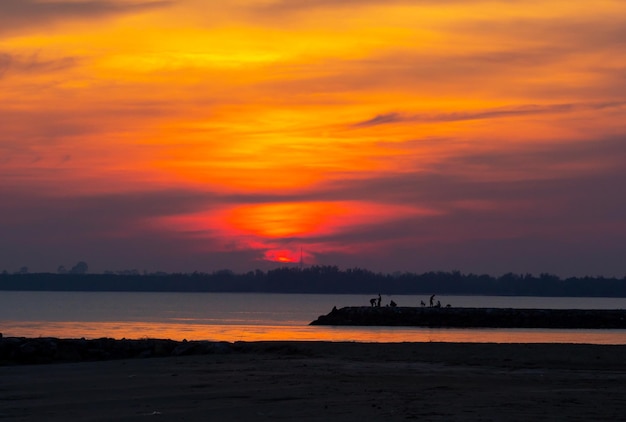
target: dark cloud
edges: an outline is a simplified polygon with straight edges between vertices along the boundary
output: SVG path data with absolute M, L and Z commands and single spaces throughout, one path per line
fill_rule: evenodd
M 276 265 L 261 261 L 261 251 L 250 249 L 243 250 L 237 239 L 215 238 L 210 230 L 178 232 L 164 223 L 161 227 L 155 226 L 160 217 L 211 211 L 222 206 L 259 201 L 280 201 L 286 197 L 231 195 L 225 196 L 197 191 L 173 190 L 80 196 L 51 196 L 47 190 L 30 188 L 25 192 L 15 187 L 0 186 L 0 231 L 3 235 L 0 239 L 3 253 L 0 257 L 0 270 L 28 265 L 32 271 L 55 271 L 58 266 L 84 259 L 95 273 L 108 270 L 138 269 L 191 272 L 195 270 L 206 271 L 228 268 L 238 271 L 245 271 L 256 268 L 269 268 Z M 230 250 L 224 250 L 225 241 Z
M 326 0 L 279 0 L 268 3 L 258 5 L 252 8 L 257 13 L 266 14 L 273 17 L 282 17 L 286 14 L 304 13 L 319 9 L 330 10 L 340 10 L 345 9 L 352 10 L 357 7 L 360 8 L 372 6 L 381 6 L 381 2 L 377 0 L 346 0 L 342 1 Z M 423 5 L 428 6 L 432 5 L 439 6 L 446 4 L 467 4 L 468 1 L 458 0 L 391 0 L 384 3 L 386 7 L 397 5 L 407 5 L 418 6 Z M 475 0 L 471 3 L 479 4 L 483 2 Z
M 621 14 L 616 14 L 612 16 L 604 13 L 598 16 L 588 16 L 583 19 L 571 19 L 565 15 L 563 19 L 523 18 L 515 18 L 491 20 L 477 19 L 454 23 L 454 31 L 467 32 L 486 37 L 495 36 L 499 38 L 534 39 L 541 40 L 544 46 L 543 51 L 557 51 L 573 53 L 585 52 L 612 51 L 626 46 L 626 18 Z
M 353 124 L 352 126 L 357 127 L 367 127 L 380 125 L 384 124 L 393 123 L 403 122 L 407 120 L 407 116 L 396 112 L 390 112 L 392 113 L 380 114 L 370 119 Z
M 412 271 L 449 270 L 495 273 L 508 271 L 565 274 L 619 274 L 619 260 L 606 254 L 626 253 L 624 229 L 612 225 L 621 222 L 626 211 L 626 192 L 615 182 L 624 178 L 623 172 L 601 177 L 555 181 L 474 183 L 440 175 L 437 185 L 435 176 L 373 180 L 360 187 L 363 198 L 367 189 L 396 189 L 391 195 L 383 191 L 369 192 L 381 202 L 403 199 L 405 205 L 429 205 L 446 207 L 446 212 L 435 216 L 402 217 L 397 220 L 353 226 L 323 237 L 280 239 L 274 241 L 290 246 L 320 243 L 340 246 L 340 250 L 332 253 L 316 252 L 317 262 L 345 267 L 357 266 L 382 271 L 408 270 Z M 107 195 L 97 197 L 65 199 L 34 198 L 32 192 L 21 196 L 5 195 L 1 211 L 5 217 L 1 223 L 4 243 L 12 245 L 2 257 L 4 264 L 14 262 L 36 268 L 31 264 L 46 265 L 48 270 L 81 257 L 95 270 L 132 268 L 173 271 L 211 271 L 222 267 L 242 271 L 264 266 L 257 260 L 259 253 L 254 251 L 214 252 L 222 241 L 211 238 L 211 233 L 176 233 L 165 227 L 161 231 L 136 225 L 147 218 L 206 210 L 234 199 L 244 202 L 247 198 L 222 198 L 190 192 L 184 193 L 170 191 L 147 194 Z M 482 210 L 455 208 L 447 202 L 459 199 L 483 199 L 503 205 L 511 203 L 513 207 Z M 515 205 L 530 201 L 530 206 L 516 211 Z M 604 221 L 605 227 L 595 227 L 597 221 Z M 345 253 L 355 244 L 354 254 Z M 19 211 L 9 204 L 21 204 Z M 285 199 L 267 197 L 268 201 Z
M 462 199 L 489 199 L 542 197 L 549 198 L 562 192 L 578 192 L 577 186 L 585 187 L 588 180 L 597 180 L 607 187 L 626 189 L 617 182 L 621 176 L 626 177 L 626 167 L 621 164 L 626 158 L 626 139 L 626 135 L 594 140 L 562 142 L 523 147 L 476 152 L 471 149 L 458 151 L 418 171 L 384 175 L 371 178 L 352 178 L 348 175 L 340 175 L 321 189 L 330 197 L 345 197 L 356 200 L 371 198 L 374 192 L 378 201 L 397 203 L 439 203 Z M 595 194 L 613 198 L 604 188 Z M 508 174 L 517 175 L 514 177 L 504 177 Z
M 437 210 L 439 214 L 407 216 L 389 221 L 349 227 L 316 241 L 341 245 L 370 245 L 377 253 L 363 252 L 371 269 L 425 271 L 434 269 L 471 271 L 492 273 L 496 271 L 547 272 L 568 275 L 621 275 L 619 255 L 626 253 L 626 187 L 620 181 L 626 179 L 626 168 L 620 164 L 626 157 L 626 136 L 604 140 L 539 147 L 525 153 L 517 151 L 468 154 L 451 158 L 424 171 L 357 180 L 345 178 L 332 182 L 324 192 L 326 200 L 374 200 L 378 203 L 402 205 Z M 551 174 L 551 167 L 572 166 L 575 170 L 579 164 L 591 165 L 591 169 L 574 171 L 563 174 Z M 514 178 L 499 178 L 504 171 L 524 170 L 523 176 Z M 483 166 L 481 171 L 475 171 L 475 165 Z M 346 256 L 344 262 L 357 262 Z M 330 255 L 320 260 L 338 257 Z
M 42 25 L 70 19 L 99 19 L 113 15 L 129 13 L 163 7 L 171 5 L 174 1 L 127 1 L 113 0 L 69 1 L 13 0 L 3 0 L 0 9 L 0 32 L 5 32 L 23 28 L 38 28 Z
M 547 272 L 563 275 L 623 275 L 622 257 L 626 254 L 626 187 L 622 182 L 626 177 L 626 136 L 612 138 L 537 146 L 533 149 L 464 153 L 449 157 L 424 171 L 354 179 L 342 177 L 326 185 L 296 194 L 252 194 L 224 195 L 186 190 L 170 190 L 53 198 L 44 190 L 20 191 L 16 186 L 0 189 L 0 229 L 4 253 L 0 260 L 0 268 L 14 269 L 26 264 L 34 270 L 54 270 L 59 265 L 85 259 L 95 271 L 135 268 L 172 271 L 210 271 L 227 267 L 241 272 L 267 265 L 258 260 L 260 251 L 238 250 L 237 239 L 218 239 L 209 231 L 180 233 L 167 227 L 144 226 L 145 221 L 157 221 L 160 217 L 202 212 L 240 204 L 304 201 L 371 201 L 381 204 L 412 206 L 437 210 L 437 215 L 405 215 L 358 225 L 349 225 L 336 232 L 317 237 L 306 237 L 272 240 L 286 246 L 318 244 L 338 246 L 335 252 L 316 252 L 316 262 L 344 267 L 364 267 L 377 271 L 405 271 L 455 270 L 494 274 L 508 272 Z M 550 169 L 571 166 L 576 171 L 554 174 Z M 498 177 L 508 171 L 521 174 L 517 178 Z M 232 252 L 220 250 L 224 241 L 232 243 Z M 348 253 L 352 244 L 355 253 Z M 577 170 L 583 164 L 590 167 Z
M 626 188 L 618 181 L 626 179 L 626 170 L 616 166 L 612 170 L 557 179 L 480 181 L 445 174 L 421 173 L 346 183 L 341 190 L 352 195 L 365 198 L 374 194 L 378 202 L 393 202 L 420 207 L 431 207 L 443 211 L 437 215 L 406 217 L 396 220 L 352 227 L 318 240 L 329 244 L 362 246 L 368 244 L 370 250 L 341 258 L 344 265 L 363 266 L 363 256 L 367 256 L 367 268 L 384 271 L 397 270 L 421 271 L 457 269 L 466 272 L 493 273 L 516 272 L 548 272 L 563 275 L 622 275 L 623 271 L 619 256 L 626 253 L 626 227 L 623 217 L 626 213 Z M 318 257 L 321 262 L 330 263 L 339 259 L 336 253 Z M 485 204 L 485 207 L 465 206 L 472 203 Z
M 480 111 L 431 114 L 414 114 L 394 112 L 377 115 L 373 118 L 352 124 L 351 126 L 357 128 L 374 126 L 393 123 L 416 122 L 422 122 L 426 123 L 435 122 L 446 122 L 487 119 L 513 116 L 534 115 L 558 113 L 565 113 L 573 111 L 586 110 L 599 110 L 625 106 L 626 102 L 604 102 L 602 103 L 580 104 L 572 104 L 532 105 L 527 105 L 517 106 L 513 108 L 500 108 L 488 109 Z
M 611 223 L 605 227 L 593 225 L 593 219 L 579 219 L 573 225 L 571 220 L 561 218 L 572 212 L 568 207 L 562 207 L 558 212 L 546 213 L 551 201 L 535 201 L 532 209 L 482 211 L 462 210 L 425 218 L 410 218 L 378 224 L 356 227 L 321 240 L 349 247 L 353 244 L 356 250 L 353 255 L 336 252 L 317 254 L 318 262 L 325 264 L 339 263 L 343 266 L 363 266 L 376 271 L 410 271 L 423 272 L 436 270 L 497 274 L 508 272 L 533 273 L 549 272 L 565 276 L 576 275 L 595 275 L 622 276 L 623 271 L 619 256 L 626 252 L 626 228 Z
M 0 78 L 12 73 L 25 74 L 48 73 L 62 71 L 77 65 L 79 61 L 74 57 L 65 57 L 50 59 L 46 59 L 42 58 L 40 53 L 36 53 L 29 55 L 19 55 L 4 53 L 0 53 Z
M 1 79 L 8 69 L 11 63 L 12 57 L 11 55 L 4 53 L 0 53 L 0 77 Z
M 33 148 L 42 151 L 53 151 L 58 146 L 73 148 L 80 136 L 89 136 L 116 131 L 131 131 L 136 130 L 137 122 L 155 121 L 165 115 L 171 116 L 178 111 L 175 104 L 165 101 L 112 101 L 98 101 L 83 103 L 80 109 L 67 109 L 68 104 L 55 104 L 51 107 L 44 104 L 37 104 L 40 108 L 32 110 L 15 108 L 9 103 L 0 105 L 0 151 L 4 149 L 7 153 L 32 155 Z M 69 108 L 75 105 L 69 103 Z M 61 150 L 62 155 L 67 153 Z
M 16 187 L 0 186 L 0 193 L 6 200 L 0 206 L 9 221 L 9 214 L 18 220 L 26 220 L 33 219 L 40 213 L 40 209 L 45 208 L 47 214 L 52 220 L 56 219 L 63 220 L 63 216 L 75 209 L 75 214 L 66 220 L 73 225 L 81 225 L 81 230 L 91 226 L 98 229 L 94 218 L 108 226 L 112 226 L 117 221 L 133 221 L 141 218 L 183 214 L 201 209 L 209 209 L 217 200 L 218 196 L 212 194 L 192 191 L 175 190 L 75 196 L 50 196 L 45 189 L 39 190 L 30 187 L 28 192 L 22 192 Z

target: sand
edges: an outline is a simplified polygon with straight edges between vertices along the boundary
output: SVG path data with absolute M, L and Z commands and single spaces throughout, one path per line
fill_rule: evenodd
M 607 346 L 552 344 L 478 344 L 422 343 L 381 344 L 303 342 L 238 343 L 230 353 L 192 356 L 0 367 L 0 421 L 376 421 L 442 421 L 623 420 L 626 412 L 626 346 Z

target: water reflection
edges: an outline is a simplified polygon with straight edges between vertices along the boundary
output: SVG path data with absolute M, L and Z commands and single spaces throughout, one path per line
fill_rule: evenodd
M 626 344 L 626 330 L 468 329 L 434 329 L 410 327 L 335 327 L 307 326 L 309 322 L 331 310 L 333 306 L 369 306 L 369 295 L 323 295 L 246 293 L 108 292 L 18 292 L 4 291 L 0 296 L 0 332 L 6 336 L 77 338 L 168 338 L 176 340 L 250 341 L 271 340 L 382 342 L 457 342 Z M 578 309 L 626 309 L 626 298 L 560 298 L 469 296 L 436 296 L 444 303 L 467 307 L 561 308 Z M 393 296 L 393 300 L 402 306 L 418 306 L 421 300 L 428 301 L 428 296 Z M 392 296 L 383 295 L 383 303 L 388 302 Z
M 167 338 L 176 340 L 247 341 L 269 341 L 282 340 L 305 341 L 325 341 L 338 342 L 342 341 L 365 342 L 461 342 L 484 343 L 577 343 L 600 344 L 626 344 L 626 330 L 565 330 L 543 329 L 443 329 L 380 327 L 344 327 L 253 325 L 182 324 L 139 322 L 71 322 L 4 321 L 2 333 L 6 336 L 78 338 L 96 338 L 103 337 L 135 339 L 144 338 Z

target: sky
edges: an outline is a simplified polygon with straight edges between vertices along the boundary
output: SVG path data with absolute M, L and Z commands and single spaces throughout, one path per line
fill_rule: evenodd
M 0 5 L 0 271 L 54 272 L 85 260 L 91 272 L 128 270 L 177 272 L 269 269 L 287 265 L 328 265 L 384 272 L 458 271 L 477 274 L 549 273 L 561 276 L 626 276 L 626 2 L 619 0 L 518 0 L 514 1 L 446 0 L 340 0 L 1 0 Z

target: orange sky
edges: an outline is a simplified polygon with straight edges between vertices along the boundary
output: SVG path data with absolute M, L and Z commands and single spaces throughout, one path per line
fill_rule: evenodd
M 239 0 L 233 1 L 3 0 L 0 6 L 0 185 L 3 240 L 0 269 L 49 271 L 85 259 L 94 271 L 131 268 L 173 271 L 247 270 L 300 259 L 301 248 L 308 263 L 363 267 L 384 271 L 460 270 L 470 272 L 552 272 L 564 275 L 622 274 L 626 240 L 624 171 L 626 110 L 626 4 L 622 1 L 415 1 Z

